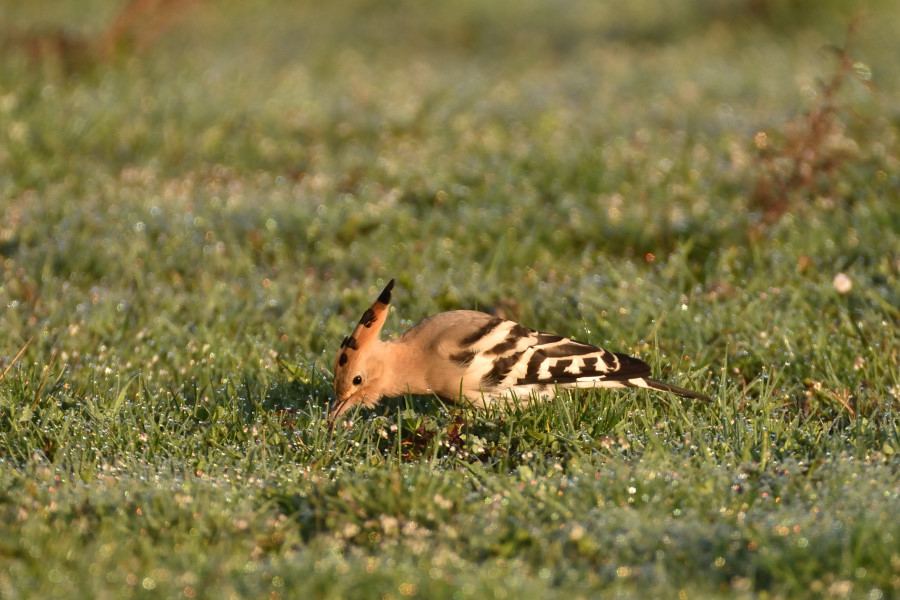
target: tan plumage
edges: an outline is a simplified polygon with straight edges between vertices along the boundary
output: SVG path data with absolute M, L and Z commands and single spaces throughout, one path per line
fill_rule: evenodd
M 334 367 L 336 400 L 328 418 L 333 419 L 359 403 L 372 408 L 382 397 L 408 394 L 434 394 L 452 401 L 464 399 L 477 407 L 484 407 L 499 399 L 512 396 L 528 401 L 533 395 L 552 395 L 560 388 L 637 387 L 670 392 L 687 398 L 709 399 L 705 395 L 651 379 L 649 366 L 638 359 L 560 336 L 536 331 L 509 320 L 470 310 L 459 310 L 440 313 L 422 320 L 395 340 L 382 342 L 379 335 L 387 316 L 394 280 L 391 280 L 375 302 L 363 315 L 352 334 L 342 342 Z

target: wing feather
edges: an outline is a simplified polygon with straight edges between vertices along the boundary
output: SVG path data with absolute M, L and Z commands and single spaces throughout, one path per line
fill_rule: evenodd
M 596 347 L 591 354 L 571 356 L 549 356 L 537 347 L 530 358 L 525 374 L 515 379 L 510 385 L 551 384 L 583 383 L 609 381 L 624 381 L 634 378 L 646 377 L 650 375 L 650 367 L 642 361 L 624 354 L 615 353 Z
M 475 355 L 469 362 L 470 368 L 479 370 L 482 391 L 492 393 L 513 387 L 566 385 L 584 387 L 596 384 L 620 382 L 626 386 L 628 380 L 649 377 L 651 368 L 644 362 L 625 354 L 615 353 L 596 346 L 561 336 L 537 331 L 509 321 L 497 321 L 491 320 L 465 341 L 470 341 Z

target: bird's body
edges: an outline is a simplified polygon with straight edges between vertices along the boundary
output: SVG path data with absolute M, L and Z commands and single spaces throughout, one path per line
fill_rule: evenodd
M 536 331 L 512 321 L 477 311 L 458 310 L 441 313 L 422 320 L 396 339 L 384 343 L 378 339 L 387 314 L 393 279 L 372 307 L 366 311 L 352 335 L 343 341 L 335 363 L 335 383 L 336 401 L 330 415 L 333 419 L 359 403 L 372 407 L 384 396 L 411 394 L 434 394 L 452 401 L 465 400 L 477 407 L 485 407 L 504 398 L 525 401 L 569 388 L 637 387 L 671 392 L 684 397 L 707 399 L 703 394 L 650 379 L 650 367 L 638 359 L 557 335 Z

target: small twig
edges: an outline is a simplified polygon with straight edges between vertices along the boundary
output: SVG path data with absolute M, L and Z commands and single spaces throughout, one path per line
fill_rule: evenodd
M 851 50 L 856 39 L 861 18 L 857 17 L 847 27 L 846 38 L 842 47 L 831 46 L 827 48 L 837 59 L 837 64 L 830 78 L 818 82 L 819 93 L 805 115 L 796 117 L 786 124 L 782 142 L 769 142 L 765 132 L 758 133 L 754 140 L 759 150 L 760 170 L 756 178 L 752 202 L 763 211 L 763 224 L 771 224 L 797 205 L 802 194 L 813 199 L 817 192 L 816 175 L 831 177 L 852 159 L 846 152 L 828 143 L 829 136 L 843 134 L 841 91 L 851 79 L 861 82 L 870 93 L 876 93 L 866 67 L 851 57 Z
M 21 357 L 24 353 L 34 338 L 32 337 L 26 342 L 0 376 L 0 383 L 4 380 L 7 373 L 13 366 Z
M 51 356 L 50 362 L 46 369 L 46 372 L 42 381 L 35 395 L 35 397 L 31 408 L 33 412 L 35 409 L 43 389 L 44 389 L 46 383 L 49 378 L 52 367 L 58 352 L 55 348 Z
M 850 405 L 848 401 L 849 401 L 850 395 L 849 391 L 845 389 L 841 389 L 840 394 L 834 391 L 828 390 L 828 394 L 835 400 L 845 407 L 844 408 L 849 412 L 851 417 L 855 417 L 856 413 Z

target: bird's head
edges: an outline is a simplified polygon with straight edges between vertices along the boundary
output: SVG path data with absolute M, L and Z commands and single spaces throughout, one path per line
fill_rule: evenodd
M 383 396 L 381 379 L 384 372 L 384 361 L 379 352 L 379 334 L 386 320 L 394 280 L 392 279 L 383 290 L 374 304 L 366 310 L 352 334 L 343 340 L 335 360 L 334 371 L 335 401 L 329 414 L 329 420 L 333 420 L 354 406 L 362 404 L 372 408 Z

